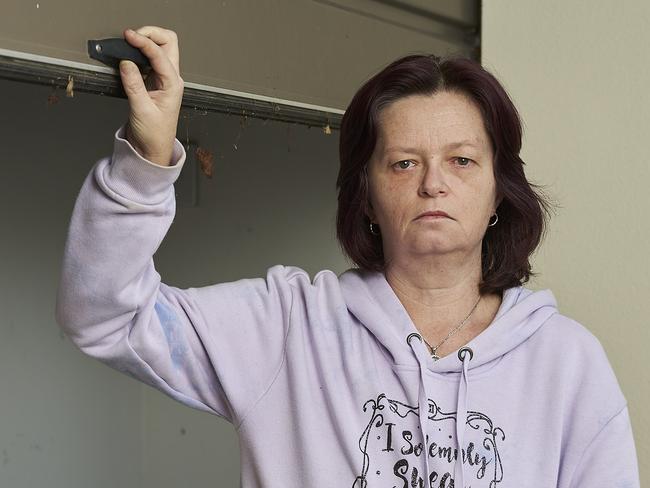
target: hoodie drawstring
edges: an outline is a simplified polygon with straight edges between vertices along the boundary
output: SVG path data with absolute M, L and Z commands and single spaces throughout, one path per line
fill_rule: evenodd
M 459 384 L 456 414 L 456 434 L 458 445 L 458 451 L 454 477 L 455 479 L 455 487 L 464 488 L 464 466 L 462 453 L 462 449 L 464 442 L 464 435 L 467 423 L 467 414 L 468 392 L 469 383 L 468 378 L 468 368 L 470 360 L 473 358 L 473 352 L 471 348 L 467 347 L 462 347 L 458 353 L 459 360 L 462 361 L 463 369 Z
M 454 469 L 454 488 L 464 488 L 464 470 L 462 450 L 467 419 L 468 387 L 469 363 L 473 357 L 473 352 L 471 348 L 464 346 L 458 352 L 458 357 L 462 364 L 462 372 L 459 384 L 456 411 L 456 424 L 457 456 Z M 429 409 L 424 372 L 426 368 L 424 361 L 416 352 L 411 338 L 416 337 L 422 342 L 421 336 L 416 333 L 411 333 L 407 338 L 407 342 L 413 351 L 419 364 L 420 381 L 418 393 L 418 401 L 419 421 L 423 442 L 425 458 L 425 486 L 428 486 L 430 473 L 429 458 L 427 439 L 428 435 L 425 429 L 427 424 L 424 419 L 428 417 Z

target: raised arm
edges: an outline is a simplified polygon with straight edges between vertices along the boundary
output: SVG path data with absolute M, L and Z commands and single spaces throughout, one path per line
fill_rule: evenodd
M 130 117 L 145 131 L 145 135 L 134 135 L 140 142 L 139 150 L 128 140 L 125 125 L 115 132 L 113 155 L 98 160 L 85 179 L 74 206 L 64 252 L 55 313 L 58 324 L 81 351 L 126 374 L 145 382 L 186 405 L 221 416 L 237 426 L 272 383 L 283 362 L 293 294 L 290 279 L 303 270 L 277 265 L 269 268 L 266 278 L 251 278 L 199 288 L 180 289 L 163 283 L 154 266 L 153 256 L 173 222 L 175 211 L 174 183 L 180 174 L 186 156 L 182 143 L 172 136 L 170 154 L 146 132 L 157 132 L 155 119 L 161 112 L 152 111 L 151 119 L 136 110 Z M 155 110 L 143 102 L 142 111 Z

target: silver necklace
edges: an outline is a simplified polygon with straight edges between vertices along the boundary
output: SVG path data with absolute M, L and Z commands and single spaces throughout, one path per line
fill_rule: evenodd
M 422 338 L 428 347 L 432 349 L 432 358 L 435 362 L 441 358 L 435 354 L 437 349 L 444 343 L 464 325 L 472 314 L 473 313 L 482 297 L 480 295 L 474 306 L 468 315 L 460 324 L 450 331 L 445 339 L 436 346 L 432 347 L 426 340 L 422 335 Z

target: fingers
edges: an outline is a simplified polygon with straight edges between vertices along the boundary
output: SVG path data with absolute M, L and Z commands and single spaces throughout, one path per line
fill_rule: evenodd
M 148 37 L 142 34 L 135 32 L 125 31 L 125 38 L 130 44 L 139 49 L 149 60 L 153 69 L 161 80 L 163 89 L 168 89 L 177 85 L 180 77 L 179 73 L 166 53 L 158 44 Z
M 165 52 L 174 66 L 176 67 L 179 74 L 180 74 L 179 65 L 179 53 L 178 38 L 175 31 L 155 26 L 143 26 L 135 30 L 135 31 L 149 38 L 161 47 Z
M 122 84 L 130 105 L 135 112 L 143 112 L 146 108 L 146 104 L 150 102 L 144 82 L 138 67 L 135 63 L 127 60 L 121 60 L 119 64 L 120 75 L 122 80 Z

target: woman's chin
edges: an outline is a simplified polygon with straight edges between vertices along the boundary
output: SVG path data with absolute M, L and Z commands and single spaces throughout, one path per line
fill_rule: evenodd
M 452 244 L 446 241 L 437 242 L 430 239 L 425 242 L 419 242 L 413 246 L 413 253 L 417 255 L 423 256 L 430 255 L 442 255 L 451 253 L 458 250 L 458 248 Z

